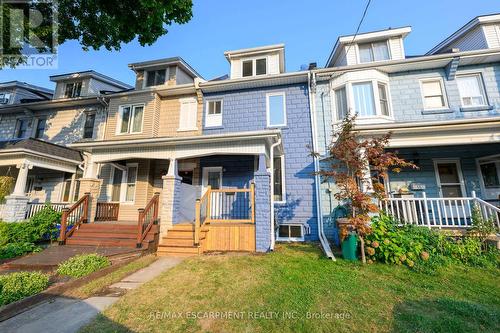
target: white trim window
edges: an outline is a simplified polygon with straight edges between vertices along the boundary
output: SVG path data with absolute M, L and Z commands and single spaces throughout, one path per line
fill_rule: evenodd
M 65 88 L 65 97 L 68 98 L 74 98 L 79 97 L 81 96 L 82 82 L 83 81 L 77 81 L 79 82 L 66 83 Z
M 433 159 L 437 183 L 440 194 L 440 196 L 445 198 L 464 197 L 466 192 L 464 184 L 463 176 L 459 159 Z
M 445 92 L 444 85 L 442 78 L 434 78 L 430 79 L 425 79 L 420 81 L 423 103 L 425 110 L 430 110 L 443 109 L 447 108 L 447 101 Z
M 268 62 L 267 57 L 258 57 L 260 58 L 248 59 L 242 59 L 241 63 L 242 65 L 242 77 L 247 77 L 263 75 L 267 74 L 268 70 L 267 65 L 268 67 Z
M 335 122 L 340 122 L 351 112 L 357 114 L 358 120 L 365 121 L 373 121 L 377 119 L 384 120 L 392 120 L 390 96 L 387 82 L 376 80 L 370 80 L 368 81 L 350 81 L 340 86 L 335 87 L 333 91 L 334 99 L 333 105 Z
M 286 116 L 286 98 L 284 92 L 280 92 L 276 93 L 270 93 L 266 94 L 266 99 L 267 127 L 277 127 L 286 126 L 287 121 Z
M 16 127 L 14 137 L 20 139 L 28 137 L 28 129 L 30 121 L 30 119 L 26 118 L 20 118 L 22 119 L 17 119 L 16 123 Z
M 138 104 L 136 105 L 123 105 L 119 107 L 119 120 L 117 123 L 117 134 L 134 134 L 141 133 L 143 128 L 144 108 L 144 104 Z
M 335 107 L 337 111 L 337 115 L 336 115 L 338 120 L 342 120 L 347 116 L 348 112 L 348 107 L 347 94 L 346 85 L 341 87 L 334 90 L 335 100 Z
M 388 41 L 381 41 L 379 42 L 373 42 L 358 44 L 359 58 L 359 63 L 364 63 L 377 61 L 390 60 L 390 53 L 388 43 Z
M 197 114 L 198 106 L 196 98 L 186 98 L 180 100 L 180 105 L 179 126 L 178 131 L 190 131 L 197 130 Z
M 206 106 L 205 128 L 206 127 L 215 127 L 222 126 L 222 118 L 223 100 L 219 99 L 221 100 L 213 100 L 207 101 Z
M 285 180 L 285 160 L 284 155 L 280 156 L 274 157 L 273 166 L 274 170 L 273 171 L 273 198 L 275 203 L 286 203 Z
M 473 74 L 471 75 L 461 75 L 456 77 L 457 86 L 460 94 L 460 98 L 462 107 L 468 107 L 487 106 L 487 101 L 485 91 L 482 79 L 480 74 Z
M 279 241 L 304 241 L 304 229 L 303 225 L 299 224 L 279 224 L 278 229 L 276 233 L 276 239 Z
M 11 94 L 9 93 L 0 93 L 0 104 L 8 104 L 10 100 Z

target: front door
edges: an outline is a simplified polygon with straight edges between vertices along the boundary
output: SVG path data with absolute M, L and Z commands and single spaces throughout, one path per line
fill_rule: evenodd
M 465 191 L 463 178 L 458 160 L 445 160 L 441 161 L 436 161 L 435 164 L 438 188 L 440 193 L 440 196 L 444 198 L 448 198 L 465 197 Z
M 202 196 L 206 191 L 207 187 L 210 186 L 212 190 L 222 189 L 222 167 L 203 167 L 202 184 Z M 216 219 L 220 217 L 221 209 L 222 193 L 218 192 L 213 192 L 210 199 L 211 203 L 210 212 L 211 210 L 211 217 Z

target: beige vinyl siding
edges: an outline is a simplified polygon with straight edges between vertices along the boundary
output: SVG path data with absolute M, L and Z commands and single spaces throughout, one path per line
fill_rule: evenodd
M 400 37 L 393 37 L 395 38 L 390 38 L 388 41 L 390 52 L 391 61 L 392 60 L 397 60 L 404 59 L 405 57 L 403 47 L 403 39 Z
M 139 70 L 141 71 L 137 71 L 136 75 L 136 79 L 135 88 L 137 90 L 141 90 L 143 89 L 144 81 L 144 75 L 145 75 L 143 70 Z
M 496 23 L 498 24 L 483 25 L 483 30 L 487 45 L 490 48 L 499 48 L 500 46 L 500 23 Z
M 48 202 L 58 203 L 62 202 L 62 193 L 64 185 L 63 181 L 64 177 L 64 172 L 56 171 L 49 170 L 40 168 L 35 168 L 29 171 L 29 176 L 34 176 L 34 186 L 32 191 L 28 195 L 30 202 L 37 202 L 41 203 Z M 41 187 L 41 190 L 35 191 L 35 187 Z
M 105 136 L 105 140 L 122 140 L 136 138 L 148 138 L 153 136 L 154 121 L 157 101 L 156 94 L 151 92 L 147 92 L 139 94 L 135 94 L 113 98 L 110 99 L 109 106 L 108 121 Z M 134 105 L 136 104 L 144 104 L 142 133 L 132 134 L 117 134 L 117 123 L 119 119 L 119 111 L 121 105 Z
M 161 106 L 159 115 L 159 129 L 158 136 L 162 137 L 169 136 L 185 136 L 202 135 L 203 104 L 198 101 L 197 106 L 197 130 L 191 131 L 178 131 L 179 126 L 180 114 L 180 103 L 179 99 L 184 98 L 190 98 L 188 97 L 196 98 L 196 95 L 186 95 L 178 97 L 165 99 L 161 99 Z

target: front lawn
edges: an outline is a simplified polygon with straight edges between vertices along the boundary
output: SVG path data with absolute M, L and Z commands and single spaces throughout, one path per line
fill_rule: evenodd
M 477 331 L 500 332 L 500 288 L 498 281 L 500 270 L 452 266 L 440 269 L 435 275 L 414 272 L 406 267 L 378 264 L 363 266 L 341 260 L 333 262 L 323 258 L 317 245 L 305 244 L 277 245 L 276 252 L 266 255 L 250 255 L 204 256 L 189 259 L 136 290 L 130 292 L 85 328 L 82 332 L 196 332 L 200 331 L 221 332 L 342 332 L 472 332 Z

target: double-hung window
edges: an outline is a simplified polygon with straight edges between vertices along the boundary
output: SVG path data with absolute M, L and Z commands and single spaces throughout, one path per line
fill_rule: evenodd
M 461 75 L 456 77 L 456 79 L 460 95 L 461 101 L 461 106 L 466 107 L 484 106 L 488 104 L 487 103 L 484 88 L 480 74 L 476 74 L 472 75 Z
M 363 63 L 376 61 L 389 60 L 390 58 L 389 50 L 387 41 L 380 42 L 364 43 L 358 45 L 359 53 L 359 57 L 360 63 Z
M 286 126 L 286 106 L 285 95 L 284 91 L 279 93 L 271 93 L 267 94 L 267 123 L 268 127 L 273 127 Z
M 118 128 L 118 134 L 127 134 L 141 133 L 143 124 L 144 104 L 139 104 L 137 105 L 128 105 L 120 106 Z
M 371 116 L 375 116 L 376 113 L 373 90 L 373 86 L 371 81 L 367 82 L 354 83 L 352 84 L 354 103 L 354 108 L 356 113 L 361 117 Z
M 159 70 L 151 70 L 146 72 L 146 87 L 148 87 L 162 85 L 165 83 L 166 73 L 166 69 L 161 69 Z
M 207 102 L 206 106 L 206 110 L 205 127 L 213 127 L 222 126 L 222 113 L 223 101 L 221 100 L 212 100 Z
M 29 124 L 29 119 L 25 118 L 23 119 L 18 119 L 16 125 L 15 138 L 23 138 L 27 137 L 28 126 Z
M 82 82 L 80 80 L 79 82 L 67 83 L 65 87 L 65 97 L 68 98 L 73 98 L 80 97 L 81 93 L 82 86 Z
M 258 59 L 254 59 L 244 60 L 242 62 L 242 75 L 243 77 L 247 77 L 257 75 L 263 75 L 267 74 L 267 58 L 256 58 Z
M 39 118 L 37 121 L 35 130 L 34 137 L 38 139 L 43 137 L 46 128 L 47 120 L 46 118 Z
M 437 79 L 433 79 L 425 80 L 421 81 L 421 85 L 424 107 L 424 109 L 428 110 L 437 109 L 442 109 L 447 107 L 445 94 L 444 90 L 443 81 L 439 78 L 435 78 Z
M 387 85 L 379 82 L 377 85 L 378 85 L 378 90 L 379 100 L 380 110 L 381 114 L 385 116 L 389 116 L 389 106 L 388 102 Z

